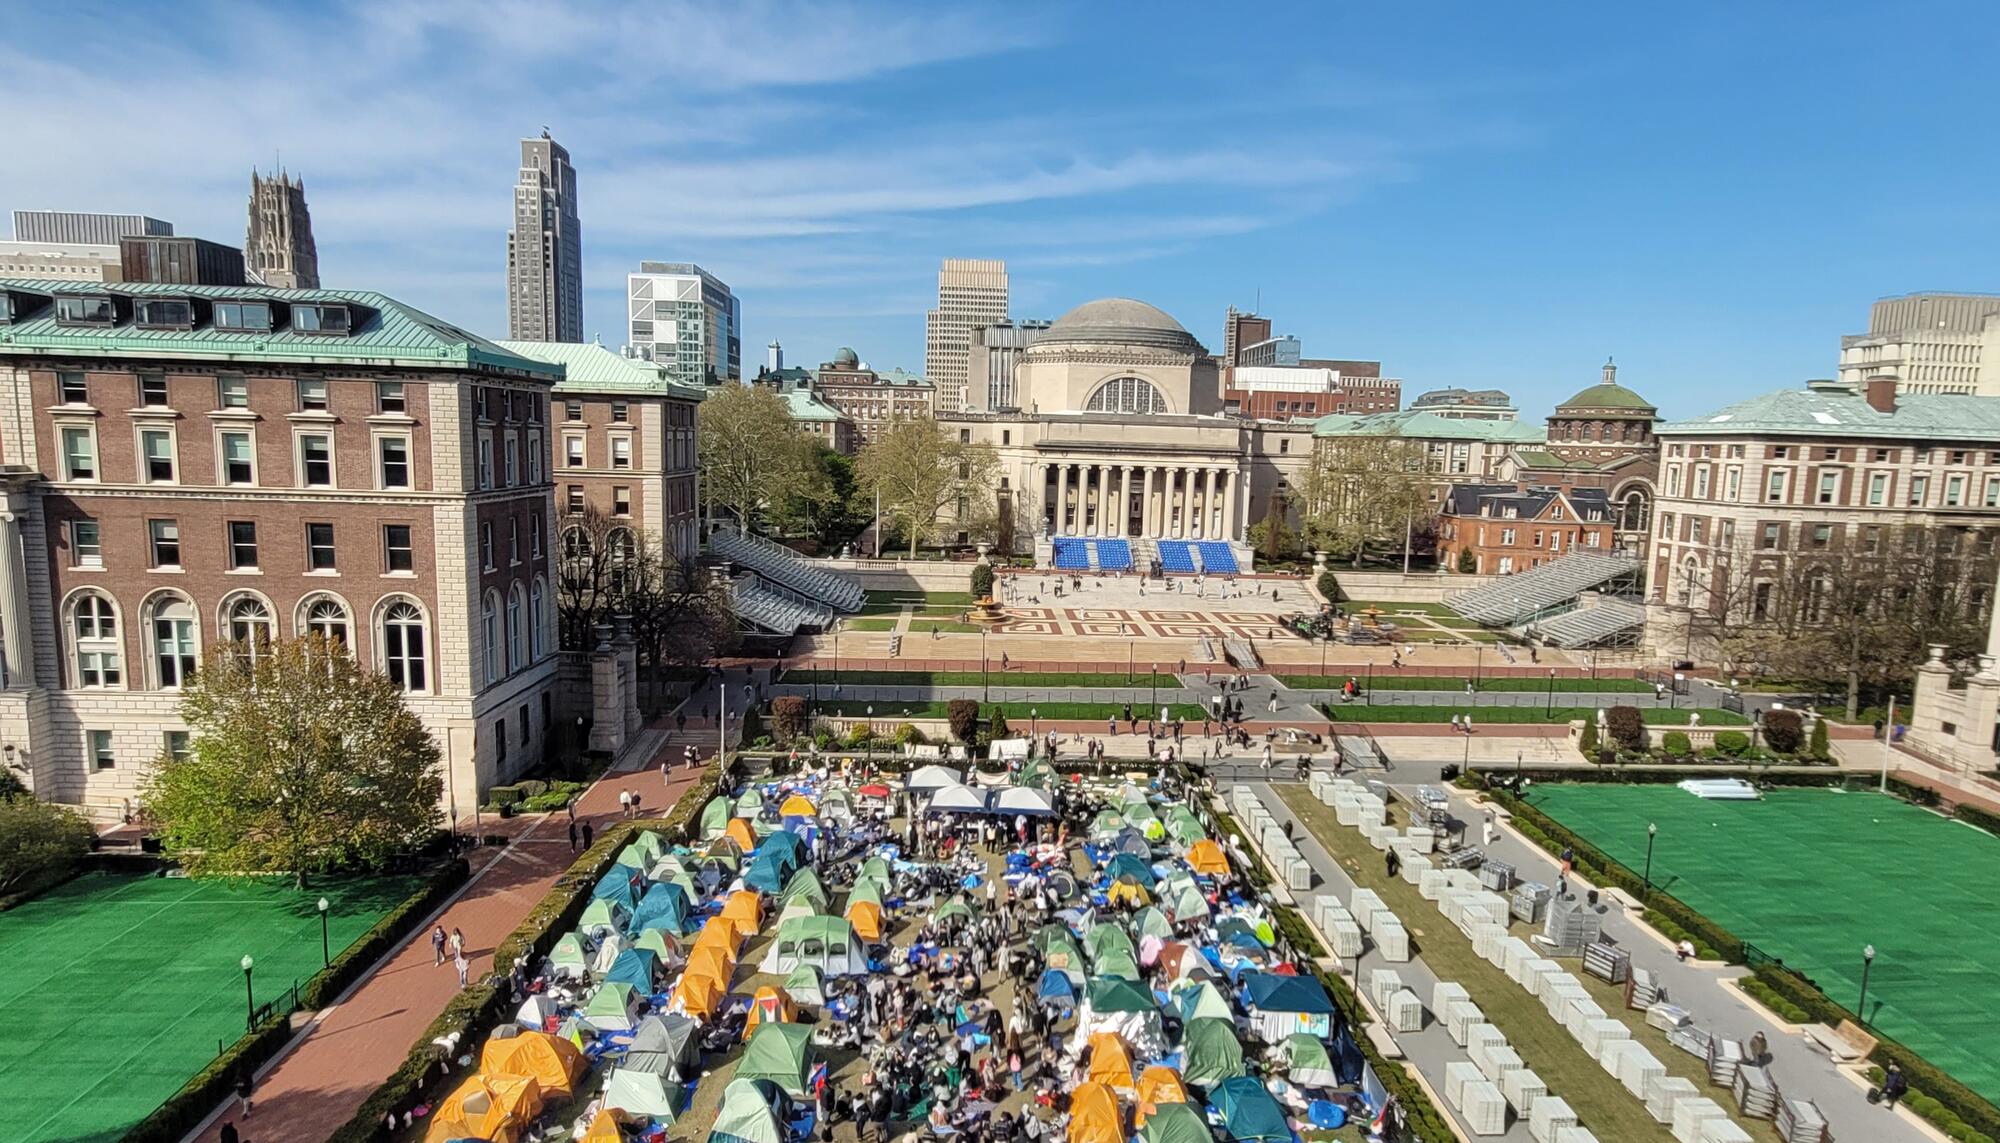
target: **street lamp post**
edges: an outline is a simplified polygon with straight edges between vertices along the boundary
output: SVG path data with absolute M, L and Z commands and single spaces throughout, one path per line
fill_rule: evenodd
M 1030 750 L 1033 751 L 1035 742 L 1038 734 L 1038 708 L 1031 706 L 1031 729 Z
M 873 707 L 871 703 L 865 709 L 869 736 L 867 740 L 868 744 L 868 757 L 871 763 L 874 745 Z
M 839 630 L 837 625 L 833 637 L 834 665 L 833 692 L 837 699 L 840 693 L 840 662 L 838 641 L 839 637 Z
M 1865 946 L 1863 951 L 1864 961 L 1864 969 L 1861 983 L 1860 1000 L 1857 1010 L 1857 1016 L 1865 1027 L 1867 1023 L 1867 1017 L 1865 1008 L 1869 974 L 1877 950 L 1870 944 Z
M 252 984 L 253 958 L 246 954 L 241 958 L 240 965 L 245 975 L 246 989 L 246 1028 L 254 1029 L 255 1025 L 254 1016 L 255 1012 L 254 995 Z
M 1471 735 L 1470 717 L 1468 713 L 1465 720 L 1464 739 L 1461 773 L 1469 773 L 1469 754 Z
M 1548 672 L 1548 682 L 1546 716 L 1552 718 L 1553 712 L 1553 695 L 1557 672 L 1555 668 L 1550 668 Z
M 1372 671 L 1373 663 L 1371 657 L 1366 664 L 1367 670 L 1367 680 L 1364 692 L 1364 706 L 1372 706 Z
M 1648 901 L 1650 893 L 1650 869 L 1652 861 L 1654 846 L 1658 828 L 1656 823 L 1648 823 L 1648 844 L 1642 892 L 1642 906 Z
M 1670 700 L 1670 709 L 1677 709 L 1677 702 L 1685 677 L 1684 673 L 1676 672 L 1673 677 L 1673 685 Z
M 718 681 L 718 752 L 716 756 L 719 765 L 726 754 L 726 731 L 728 710 L 727 705 L 727 691 L 726 682 Z
M 330 966 L 329 908 L 330 904 L 329 899 L 323 896 L 317 900 L 317 907 L 322 924 L 323 966 Z
M 982 627 L 981 632 L 982 688 L 982 702 L 990 702 L 990 677 L 988 673 L 988 665 L 986 649 L 986 642 L 987 630 Z
M 1157 708 L 1157 689 L 1158 663 L 1151 663 L 1149 671 L 1149 715 L 1152 708 Z
M 1517 796 L 1519 796 L 1523 767 L 1524 752 L 1517 750 L 1517 761 L 1515 791 Z

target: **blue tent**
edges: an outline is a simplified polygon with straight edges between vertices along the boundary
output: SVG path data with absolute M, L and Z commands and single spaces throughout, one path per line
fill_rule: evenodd
M 1222 1116 L 1226 1132 L 1238 1141 L 1268 1141 L 1272 1143 L 1288 1143 L 1294 1137 L 1283 1109 L 1257 1078 L 1246 1076 L 1238 1076 L 1224 1081 L 1215 1088 L 1211 1096 L 1211 1103 Z
M 1047 969 L 1042 973 L 1037 992 L 1038 1000 L 1044 1004 L 1052 1004 L 1066 1008 L 1074 1006 L 1076 999 L 1076 991 L 1068 975 L 1059 969 Z
M 636 930 L 655 928 L 681 933 L 686 931 L 686 921 L 690 906 L 686 893 L 680 885 L 672 883 L 656 883 L 650 887 L 633 912 L 632 927 Z
M 611 901 L 629 912 L 635 905 L 637 897 L 633 874 L 629 867 L 615 866 L 598 881 L 593 890 L 593 899 Z
M 1113 882 L 1123 878 L 1130 878 L 1138 885 L 1149 888 L 1155 884 L 1157 880 L 1149 865 L 1143 859 L 1128 853 L 1120 853 L 1111 859 L 1106 868 L 1106 877 Z
M 806 863 L 807 853 L 803 839 L 796 833 L 786 830 L 779 830 L 766 837 L 757 847 L 756 856 L 779 855 L 789 862 L 793 870 Z
M 641 994 L 650 995 L 655 991 L 655 977 L 658 967 L 658 957 L 651 949 L 627 948 L 619 954 L 605 978 L 606 983 L 621 983 L 628 984 Z
M 1243 976 L 1245 999 L 1249 1007 L 1271 1011 L 1316 1014 L 1331 1014 L 1335 1010 L 1332 1001 L 1321 984 L 1313 976 L 1252 972 Z

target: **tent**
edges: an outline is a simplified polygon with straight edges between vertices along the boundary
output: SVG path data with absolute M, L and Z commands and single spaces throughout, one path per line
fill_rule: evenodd
M 1163 942 L 1171 940 L 1174 935 L 1172 924 L 1161 909 L 1149 906 L 1140 910 L 1131 923 L 1132 931 L 1141 938 L 1154 937 Z
M 1013 777 L 1012 784 L 1016 787 L 1030 787 L 1046 789 L 1054 786 L 1058 780 L 1056 772 L 1050 764 L 1043 760 L 1032 760 L 1023 764 Z
M 697 944 L 690 954 L 687 967 L 688 972 L 702 972 L 724 982 L 732 980 L 736 964 L 736 958 L 733 952 L 726 946 L 711 942 Z
M 793 871 L 809 863 L 809 854 L 803 838 L 797 833 L 790 830 L 782 829 L 773 832 L 761 841 L 756 856 L 760 858 L 778 858 L 788 862 Z M 790 879 L 791 873 L 788 869 L 785 878 Z
M 586 1132 L 580 1143 L 623 1143 L 624 1138 L 615 1112 L 608 1110 L 600 1110 L 591 1120 Z
M 830 904 L 831 897 L 817 873 L 809 866 L 803 866 L 790 875 L 780 899 L 786 903 L 801 899 L 811 900 L 823 910 Z
M 648 888 L 632 913 L 631 922 L 634 929 L 661 928 L 677 933 L 686 931 L 690 902 L 684 890 L 677 884 L 657 883 Z
M 1050 968 L 1043 971 L 1037 988 L 1037 999 L 1041 1004 L 1063 1010 L 1071 1008 L 1076 1004 L 1076 990 L 1069 977 L 1060 969 Z
M 1245 974 L 1243 980 L 1244 999 L 1250 1014 L 1252 1029 L 1266 1042 L 1277 1043 L 1295 1032 L 1302 1032 L 1324 1039 L 1332 1035 L 1333 1005 L 1323 986 L 1313 977 L 1253 971 Z
M 1224 945 L 1234 943 L 1245 948 L 1255 949 L 1267 946 L 1271 943 L 1262 936 L 1258 925 L 1240 915 L 1225 916 L 1216 925 L 1217 941 Z
M 592 953 L 589 967 L 592 973 L 600 975 L 609 971 L 625 948 L 625 940 L 616 933 L 604 933 Z
M 637 902 L 639 890 L 635 884 L 640 866 L 621 863 L 613 865 L 595 884 L 592 894 L 593 900 L 609 900 L 629 912 Z
M 666 842 L 658 832 L 649 829 L 640 831 L 633 836 L 631 845 L 644 853 L 649 864 L 667 852 Z
M 1287 1079 L 1296 1086 L 1329 1088 L 1339 1086 L 1340 1081 L 1324 1043 L 1316 1037 L 1297 1032 L 1286 1038 L 1281 1048 L 1287 1065 Z
M 557 1013 L 558 1007 L 556 1001 L 545 993 L 538 993 L 530 995 L 519 1007 L 514 1022 L 520 1028 L 532 1030 L 542 1030 L 548 1027 L 549 1018 Z
M 906 777 L 904 785 L 907 790 L 914 792 L 930 791 L 963 784 L 963 774 L 956 770 L 938 765 L 927 765 L 919 768 Z
M 882 918 L 882 910 L 880 904 L 872 901 L 863 900 L 850 903 L 846 916 L 858 938 L 870 942 L 878 942 L 883 939 Z
M 808 898 L 803 897 L 787 902 L 782 902 L 777 914 L 777 920 L 779 924 L 797 917 L 825 915 L 826 911 L 823 907 Z
M 1100 1082 L 1086 1082 L 1079 1085 L 1071 1095 L 1071 1119 L 1066 1143 L 1126 1143 L 1117 1097 Z
M 783 1093 L 771 1082 L 737 1077 L 725 1088 L 709 1137 L 709 1143 L 785 1143 L 786 1134 L 780 1119 L 786 1101 Z
M 1212 984 L 1205 980 L 1196 980 L 1187 986 L 1174 989 L 1172 993 L 1173 1008 L 1183 1022 L 1206 1018 L 1217 1018 L 1234 1022 L 1234 1012 L 1226 997 Z
M 1138 1132 L 1139 1143 L 1213 1143 L 1213 1136 L 1203 1115 L 1185 1101 L 1170 1101 L 1155 1106 L 1154 1110 L 1146 1116 Z
M 1282 1107 L 1256 1078 L 1240 1076 L 1222 1082 L 1211 1095 L 1211 1103 L 1221 1113 L 1225 1129 L 1230 1136 L 1240 1141 L 1267 1140 L 1276 1143 L 1289 1143 L 1293 1136 Z
M 1151 898 L 1145 887 L 1126 881 L 1119 881 L 1110 886 L 1106 894 L 1107 903 L 1114 906 L 1125 905 L 1135 908 L 1141 907 L 1151 902 Z
M 579 920 L 578 929 L 593 940 L 601 940 L 606 933 L 623 933 L 629 922 L 629 912 L 623 907 L 610 900 L 598 899 L 587 905 Z
M 743 883 L 749 889 L 774 896 L 779 894 L 791 875 L 798 867 L 790 862 L 782 855 L 767 854 L 760 852 L 748 865 L 743 874 Z
M 1178 923 L 1205 918 L 1211 915 L 1212 910 L 1206 899 L 1199 890 L 1191 886 L 1185 886 L 1162 898 L 1165 911 Z
M 525 1135 L 527 1128 L 541 1112 L 542 1101 L 538 1085 L 532 1077 L 476 1074 L 466 1079 L 432 1110 L 424 1138 L 426 1143 L 448 1143 L 452 1140 L 467 1138 L 485 1140 L 489 1143 L 514 1143 Z
M 631 948 L 651 951 L 665 965 L 679 964 L 681 958 L 680 940 L 660 928 L 647 928 L 632 943 Z
M 811 1098 L 809 1080 L 815 1062 L 811 1044 L 812 1028 L 798 1023 L 764 1023 L 749 1038 L 735 1073 L 737 1079 L 766 1079 L 797 1099 Z
M 704 1019 L 716 1014 L 728 993 L 728 985 L 711 974 L 690 970 L 683 973 L 670 997 L 669 1009 Z
M 1245 1071 L 1241 1046 L 1231 1020 L 1213 1017 L 1202 1017 L 1187 1021 L 1182 1034 L 1182 1076 L 1187 1082 L 1209 1088 L 1229 1078 L 1243 1075 Z
M 732 809 L 729 798 L 718 796 L 708 802 L 704 807 L 701 818 L 702 837 L 706 839 L 722 836 L 732 816 Z
M 761 791 L 753 786 L 745 789 L 734 801 L 733 812 L 736 817 L 753 820 L 761 816 L 765 805 L 765 800 Z
M 855 816 L 854 798 L 844 790 L 832 790 L 824 793 L 821 797 L 818 808 L 820 818 L 832 820 L 852 820 Z
M 651 951 L 637 948 L 627 948 L 621 952 L 605 977 L 606 982 L 616 982 L 628 984 L 642 995 L 651 995 L 655 989 L 659 968 L 658 956 Z
M 859 975 L 868 972 L 866 958 L 855 936 L 853 926 L 845 919 L 828 916 L 794 917 L 783 923 L 759 967 L 761 972 L 785 974 L 804 964 L 815 967 L 828 975 Z
M 652 855 L 637 845 L 628 843 L 615 857 L 614 866 L 610 873 L 616 873 L 622 870 L 643 871 Z
M 1117 811 L 1106 809 L 1098 813 L 1092 820 L 1088 828 L 1088 836 L 1094 838 L 1116 836 L 1125 826 L 1125 820 Z
M 796 1023 L 798 1019 L 796 1003 L 786 990 L 781 987 L 767 985 L 759 988 L 753 997 L 747 1015 L 744 1038 L 748 1038 L 762 1025 L 775 1022 Z
M 964 917 L 970 920 L 976 918 L 980 911 L 977 904 L 960 895 L 954 897 L 936 910 L 932 919 L 941 921 L 953 917 Z
M 784 981 L 784 988 L 797 1004 L 818 1007 L 826 1005 L 824 975 L 817 967 L 808 964 L 796 967 Z
M 1090 980 L 1087 991 L 1087 1002 L 1095 1013 L 1142 1013 L 1154 1011 L 1156 1007 L 1152 993 L 1138 982 L 1119 978 L 1098 978 Z
M 645 1016 L 635 1028 L 621 1069 L 661 1075 L 671 1082 L 680 1083 L 695 1078 L 701 1070 L 700 1026 L 693 1019 L 681 1014 Z
M 718 915 L 709 918 L 695 937 L 692 947 L 696 949 L 711 947 L 720 948 L 733 962 L 739 949 L 749 932 L 755 929 L 739 928 L 739 922 Z
M 1043 948 L 1044 962 L 1048 968 L 1060 971 L 1069 976 L 1073 984 L 1080 987 L 1085 979 L 1085 960 L 1075 941 L 1065 935 L 1061 940 L 1053 941 Z
M 725 840 L 733 841 L 741 851 L 748 851 L 757 847 L 751 820 L 743 817 L 735 817 L 729 821 L 722 836 Z
M 606 1081 L 601 1098 L 603 1106 L 637 1117 L 652 1118 L 670 1124 L 677 1116 L 679 1099 L 684 1089 L 681 1084 L 672 1082 L 660 1074 L 620 1066 L 614 1070 Z
M 808 798 L 801 794 L 795 793 L 785 799 L 781 805 L 779 811 L 781 817 L 817 817 L 819 808 Z
M 864 877 L 856 881 L 847 898 L 849 912 L 856 903 L 867 901 L 879 906 L 882 902 L 884 891 L 882 883 Z
M 927 806 L 929 810 L 935 812 L 984 813 L 989 810 L 986 792 L 959 785 L 952 785 L 937 789 Z
M 1109 840 L 1109 847 L 1117 852 L 1129 854 L 1143 859 L 1150 858 L 1152 845 L 1138 829 L 1127 826 Z
M 1000 791 L 994 796 L 993 809 L 998 813 L 1036 817 L 1054 816 L 1053 795 L 1045 790 L 1017 785 Z
M 1150 888 L 1156 884 L 1158 880 L 1147 862 L 1129 853 L 1119 853 L 1111 859 L 1106 868 L 1105 875 L 1112 882 L 1128 881 L 1143 887 Z
M 1230 869 L 1226 853 L 1218 843 L 1210 839 L 1203 838 L 1190 845 L 1185 856 L 1186 863 L 1195 873 L 1205 876 L 1226 876 Z
M 719 915 L 723 919 L 730 921 L 740 933 L 745 935 L 755 933 L 762 923 L 763 917 L 762 903 L 758 893 L 747 889 L 734 892 L 727 899 Z
M 1091 1033 L 1088 1040 L 1090 1057 L 1086 1077 L 1088 1081 L 1100 1084 L 1111 1090 L 1136 1093 L 1132 1057 L 1131 1053 L 1117 1034 L 1105 1031 Z
M 558 976 L 580 976 L 587 968 L 589 957 L 583 939 L 579 934 L 572 932 L 559 938 L 549 954 L 550 961 Z
M 1170 988 L 1175 984 L 1183 981 L 1213 977 L 1215 973 L 1211 965 L 1193 945 L 1177 942 L 1169 942 L 1162 945 L 1157 961 L 1165 981 Z
M 1169 834 L 1177 841 L 1183 844 L 1191 844 L 1207 837 L 1207 833 L 1196 815 L 1185 806 L 1177 806 L 1168 813 L 1166 821 Z
M 513 1036 L 489 1039 L 482 1049 L 478 1070 L 489 1075 L 525 1076 L 533 1078 L 544 1096 L 566 1099 L 571 1095 L 575 1081 L 587 1067 L 587 1062 L 574 1043 L 540 1031 L 527 1031 Z
M 624 1031 L 634 1026 L 636 1012 L 643 999 L 630 984 L 612 982 L 601 985 L 582 1009 L 583 1019 L 594 1029 L 600 1031 Z
M 1141 1123 L 1158 1111 L 1161 1106 L 1169 1104 L 1190 1104 L 1190 1097 L 1179 1073 L 1163 1065 L 1153 1065 L 1145 1068 L 1138 1079 L 1135 1118 Z
M 881 856 L 869 857 L 863 862 L 857 875 L 857 880 L 862 879 L 875 880 L 885 887 L 892 884 L 892 870 L 888 861 Z
M 1143 975 L 1135 958 L 1121 951 L 1115 950 L 1106 953 L 1093 967 L 1097 975 L 1105 977 L 1117 977 L 1132 981 L 1141 980 Z
M 1084 937 L 1084 947 L 1094 964 L 1109 953 L 1118 952 L 1129 958 L 1135 957 L 1137 950 L 1131 938 L 1123 929 L 1113 924 L 1104 924 L 1093 927 Z

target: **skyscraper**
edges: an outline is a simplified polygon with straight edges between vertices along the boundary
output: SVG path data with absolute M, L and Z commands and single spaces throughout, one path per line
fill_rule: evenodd
M 964 410 L 973 328 L 1006 320 L 1009 306 L 1009 282 L 1004 260 L 944 259 L 939 275 L 939 308 L 928 312 L 926 331 L 926 373 L 936 388 L 937 410 L 941 413 Z
M 521 163 L 514 198 L 514 224 L 508 243 L 509 331 L 513 340 L 582 342 L 581 247 L 576 181 L 568 152 L 544 130 L 539 138 L 523 139 Z
M 642 261 L 638 272 L 628 275 L 629 340 L 637 354 L 670 370 L 682 382 L 700 384 L 741 379 L 741 306 L 727 284 L 695 264 Z
M 244 255 L 247 271 L 267 285 L 282 288 L 316 289 L 320 287 L 315 244 L 301 176 L 294 181 L 282 170 L 272 177 L 260 176 L 253 167 L 247 234 Z

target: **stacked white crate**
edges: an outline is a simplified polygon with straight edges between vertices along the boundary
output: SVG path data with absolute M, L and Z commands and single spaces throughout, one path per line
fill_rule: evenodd
M 1623 1057 L 1620 1061 L 1617 1076 L 1623 1086 L 1636 1097 L 1645 1099 L 1654 1082 L 1666 1075 L 1665 1065 L 1636 1041 L 1626 1041 L 1630 1046 L 1625 1049 Z
M 1558 1133 L 1562 1128 L 1575 1127 L 1578 1121 L 1576 1114 L 1563 1099 L 1553 1096 L 1544 1096 L 1534 1101 L 1529 1112 L 1530 1133 L 1538 1143 L 1557 1143 Z
M 1386 805 L 1382 799 L 1371 794 L 1363 793 L 1358 800 L 1360 819 L 1363 823 L 1381 825 L 1386 819 Z
M 1455 982 L 1439 980 L 1433 984 L 1431 996 L 1430 1010 L 1438 1020 L 1443 1020 L 1446 1009 L 1452 1001 L 1468 999 L 1469 993 L 1463 986 Z
M 1434 867 L 1430 858 L 1420 855 L 1411 855 L 1404 858 L 1400 872 L 1403 880 L 1408 884 L 1421 885 L 1423 877 L 1432 872 Z
M 1503 1073 L 1500 1081 L 1504 1096 L 1519 1116 L 1528 1116 L 1536 1102 L 1548 1095 L 1548 1087 L 1532 1069 L 1523 1067 Z
M 1384 824 L 1376 824 L 1363 827 L 1363 832 L 1373 847 L 1379 851 L 1387 851 L 1398 835 L 1394 827 Z
M 1446 1100 L 1455 1107 L 1461 1106 L 1463 1090 L 1467 1083 L 1485 1082 L 1476 1067 L 1468 1062 L 1456 1061 L 1445 1064 L 1444 1093 Z
M 1373 933 L 1377 912 L 1394 917 L 1374 891 L 1363 888 L 1357 888 L 1351 893 L 1349 901 L 1349 909 L 1356 921 L 1364 931 Z
M 1449 885 L 1448 869 L 1427 869 L 1421 872 L 1417 882 L 1420 894 L 1424 899 L 1434 902 L 1439 902 Z
M 1483 1054 L 1483 1059 L 1475 1062 L 1481 1066 L 1482 1073 L 1489 1079 L 1497 1083 L 1502 1082 L 1507 1074 L 1525 1067 L 1525 1063 L 1517 1052 L 1510 1046 L 1504 1044 L 1487 1048 Z
M 1705 1120 L 1701 1125 L 1699 1139 L 1699 1143 L 1753 1143 L 1752 1137 L 1746 1130 L 1730 1120 L 1725 1118 Z
M 1586 1128 L 1579 1126 L 1571 1126 L 1560 1129 L 1556 1136 L 1556 1143 L 1598 1143 L 1597 1137 Z
M 1326 930 L 1326 934 L 1333 947 L 1334 955 L 1343 958 L 1354 958 L 1362 955 L 1364 944 L 1361 930 L 1350 916 L 1343 915 L 1333 921 L 1331 927 Z
M 1436 840 L 1435 831 L 1429 827 L 1416 826 L 1409 829 L 1405 835 L 1415 852 L 1419 854 L 1428 854 L 1434 852 Z
M 1378 919 L 1373 936 L 1379 952 L 1387 960 L 1398 963 L 1410 961 L 1411 956 L 1407 931 L 1399 921 L 1392 919 Z
M 1584 1044 L 1585 1028 L 1593 1022 L 1604 1019 L 1606 1015 L 1601 1007 L 1585 995 L 1578 995 L 1572 999 L 1563 1014 L 1562 1021 L 1566 1029 L 1579 1044 Z M 1589 1055 L 1596 1059 L 1597 1053 L 1593 1051 Z
M 1473 923 L 1468 935 L 1472 940 L 1475 954 L 1482 959 L 1492 962 L 1499 947 L 1507 938 L 1507 933 L 1504 925 L 1487 922 Z
M 1672 1132 L 1678 1143 L 1701 1143 L 1703 1125 L 1710 1120 L 1727 1119 L 1724 1109 L 1713 1100 L 1703 1096 L 1694 1096 L 1676 1101 L 1672 1110 Z
M 1283 862 L 1287 885 L 1290 889 L 1303 892 L 1312 889 L 1314 875 L 1312 865 L 1293 849 Z
M 1465 891 L 1485 892 L 1476 874 L 1471 871 L 1462 869 L 1448 869 L 1446 875 L 1452 888 Z
M 1573 1023 L 1572 1030 L 1577 1041 L 1592 1058 L 1602 1062 L 1606 1049 L 1611 1043 L 1630 1040 L 1630 1029 L 1619 1020 L 1604 1015 L 1601 1009 L 1592 1001 L 1589 1007 L 1597 1009 L 1597 1015 L 1584 1015 Z M 1611 1074 L 1616 1075 L 1615 1066 L 1607 1066 L 1606 1070 Z M 1582 1006 L 1573 1006 L 1572 1012 L 1579 1012 Z
M 1400 1032 L 1416 1032 L 1422 1030 L 1424 1010 L 1421 1001 L 1415 993 L 1406 988 L 1390 997 L 1387 1013 L 1387 1019 L 1394 1030 Z
M 1393 970 L 1378 968 L 1370 970 L 1367 983 L 1367 994 L 1377 1011 L 1386 1010 L 1389 997 L 1404 987 L 1400 974 Z
M 1539 957 L 1531 957 L 1522 963 L 1518 981 L 1527 992 L 1540 999 L 1548 978 L 1552 975 L 1562 971 L 1559 964 L 1551 959 Z
M 1348 826 L 1358 826 L 1361 822 L 1361 796 L 1357 790 L 1337 791 L 1333 804 L 1338 824 Z
M 1466 1046 L 1471 1029 L 1486 1023 L 1483 1011 L 1468 999 L 1455 1001 L 1448 1005 L 1442 1014 L 1453 1042 L 1461 1047 Z
M 1494 1079 L 1489 1058 L 1492 1053 L 1499 1050 L 1509 1050 L 1504 1034 L 1489 1023 L 1470 1028 L 1465 1046 L 1468 1057 L 1487 1079 Z
M 1626 1035 L 1599 1040 L 1595 1052 L 1586 1045 L 1586 1051 L 1593 1056 L 1607 1074 L 1616 1080 L 1622 1067 L 1625 1056 L 1632 1050 L 1643 1050 L 1636 1042 L 1629 1039 L 1629 1029 Z M 1587 1035 L 1598 1022 L 1593 1022 L 1585 1027 Z
M 1571 1002 L 1579 998 L 1587 999 L 1587 995 L 1575 979 L 1566 972 L 1559 969 L 1555 972 L 1543 975 L 1538 996 L 1551 1018 L 1561 1023 Z
M 1520 967 L 1530 960 L 1535 959 L 1535 954 L 1531 946 L 1519 937 L 1509 937 L 1503 942 L 1499 966 L 1517 984 L 1523 983 L 1520 973 Z
M 1314 898 L 1314 921 L 1322 931 L 1329 931 L 1336 922 L 1344 920 L 1352 923 L 1352 918 L 1345 906 L 1337 897 L 1328 894 Z
M 1661 1075 L 1650 1082 L 1644 1096 L 1647 1110 L 1656 1121 L 1665 1124 L 1672 1124 L 1674 1106 L 1682 1099 L 1697 1098 L 1699 1090 L 1693 1081 L 1683 1077 Z
M 1507 1130 L 1506 1115 L 1507 1104 L 1499 1087 L 1490 1081 L 1482 1079 L 1464 1084 L 1459 1106 L 1469 1130 L 1475 1135 L 1501 1135 Z

